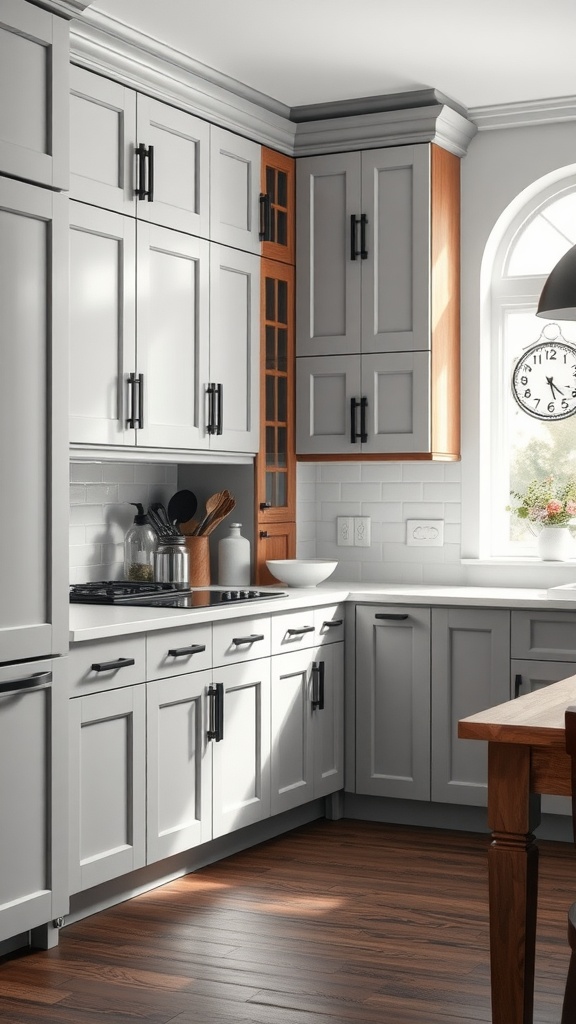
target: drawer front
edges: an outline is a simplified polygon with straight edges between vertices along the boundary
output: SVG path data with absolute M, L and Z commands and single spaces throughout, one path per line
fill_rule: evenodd
M 314 620 L 316 635 L 316 642 L 322 644 L 326 643 L 339 642 L 344 640 L 345 619 L 344 606 L 339 604 L 335 604 L 314 609 Z
M 145 637 L 141 635 L 115 638 L 73 644 L 70 649 L 69 660 L 70 695 L 74 696 L 128 686 L 143 682 L 145 678 Z
M 271 637 L 270 616 L 249 618 L 240 618 L 225 622 L 218 622 L 213 624 L 213 665 L 218 666 L 246 661 L 270 656 L 271 644 Z
M 512 614 L 511 650 L 513 658 L 548 661 L 576 662 L 576 612 L 516 610 Z
M 276 655 L 307 648 L 317 647 L 320 641 L 315 615 L 316 609 L 311 607 L 297 611 L 292 611 L 273 616 L 272 621 L 272 653 Z
M 149 680 L 209 669 L 212 664 L 212 624 L 201 624 L 194 626 L 160 631 L 148 634 L 146 640 L 146 649 L 147 679 Z

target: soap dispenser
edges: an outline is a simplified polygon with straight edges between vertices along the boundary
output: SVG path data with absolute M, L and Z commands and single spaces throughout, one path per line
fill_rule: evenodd
M 124 578 L 133 582 L 154 582 L 154 553 L 156 546 L 157 538 L 141 503 L 129 502 L 138 509 L 133 524 L 126 533 L 124 545 Z

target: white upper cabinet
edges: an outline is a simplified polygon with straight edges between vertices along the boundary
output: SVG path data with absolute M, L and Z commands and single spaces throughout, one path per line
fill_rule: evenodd
M 210 237 L 214 241 L 259 255 L 261 250 L 259 231 L 259 187 L 261 156 L 261 146 L 218 127 L 210 126 Z
M 66 21 L 22 0 L 2 0 L 0 11 L 0 138 L 0 173 L 19 178 L 58 190 L 67 189 L 69 184 L 68 165 L 69 144 L 68 115 L 68 89 L 69 59 L 68 26 Z

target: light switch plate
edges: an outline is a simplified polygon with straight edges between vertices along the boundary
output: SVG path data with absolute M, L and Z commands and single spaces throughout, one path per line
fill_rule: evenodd
M 406 543 L 410 546 L 443 546 L 444 540 L 444 520 L 408 520 L 406 525 L 407 529 Z

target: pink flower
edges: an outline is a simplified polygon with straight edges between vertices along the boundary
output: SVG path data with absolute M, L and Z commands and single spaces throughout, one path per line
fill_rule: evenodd
M 562 503 L 554 498 L 547 503 L 546 507 L 546 511 L 548 515 L 552 516 L 562 512 L 563 507 Z
M 572 500 L 568 500 L 566 503 L 566 511 L 568 515 L 572 516 L 576 516 L 576 501 Z

